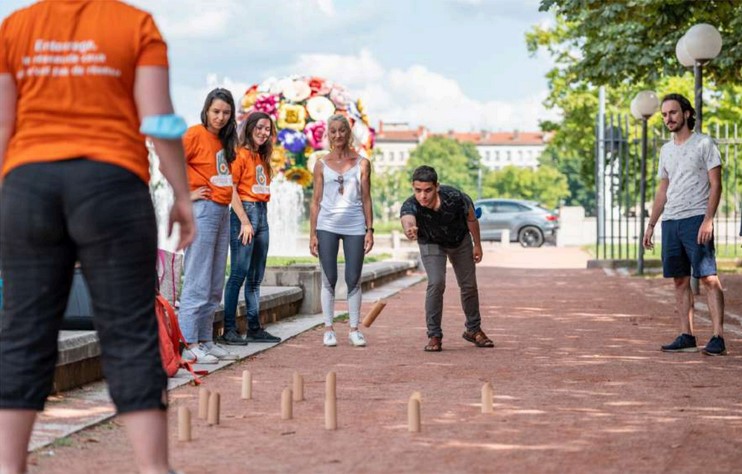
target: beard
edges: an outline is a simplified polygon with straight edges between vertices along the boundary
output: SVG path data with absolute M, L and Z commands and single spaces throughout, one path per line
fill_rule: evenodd
M 669 123 L 666 124 L 666 126 L 670 132 L 676 132 L 682 129 L 684 126 L 686 122 L 686 121 L 683 115 L 677 121 Z

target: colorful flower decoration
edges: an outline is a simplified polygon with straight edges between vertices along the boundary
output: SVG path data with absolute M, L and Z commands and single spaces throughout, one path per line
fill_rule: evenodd
M 277 138 L 279 143 L 283 146 L 284 149 L 294 154 L 303 153 L 307 142 L 307 137 L 303 132 L 287 128 L 286 128 L 279 131 Z
M 242 122 L 252 111 L 261 111 L 270 115 L 276 120 L 278 135 L 271 162 L 275 172 L 283 175 L 285 179 L 295 181 L 303 186 L 310 186 L 312 181 L 311 169 L 318 158 L 326 153 L 327 143 L 326 139 L 327 119 L 334 114 L 341 113 L 347 117 L 351 125 L 354 149 L 361 154 L 368 157 L 373 156 L 374 137 L 375 133 L 369 122 L 363 102 L 359 99 L 354 101 L 349 93 L 343 86 L 320 77 L 306 76 L 292 76 L 279 79 L 272 77 L 250 87 L 239 102 L 240 108 L 236 117 Z
M 305 133 L 307 137 L 309 144 L 313 150 L 308 151 L 310 153 L 314 150 L 321 150 L 325 148 L 323 141 L 326 130 L 326 123 L 323 121 L 316 121 L 308 124 L 305 129 Z
M 279 129 L 291 129 L 299 131 L 304 129 L 306 122 L 306 108 L 302 105 L 288 104 L 284 104 L 279 107 L 279 109 L 277 125 Z
M 284 172 L 284 178 L 289 181 L 293 181 L 302 186 L 302 187 L 306 187 L 310 185 L 312 181 L 312 175 L 306 168 L 300 167 L 292 167 Z
M 275 118 L 278 110 L 277 106 L 278 102 L 278 97 L 273 95 L 265 94 L 260 94 L 256 99 L 254 107 L 254 110 L 263 112 Z

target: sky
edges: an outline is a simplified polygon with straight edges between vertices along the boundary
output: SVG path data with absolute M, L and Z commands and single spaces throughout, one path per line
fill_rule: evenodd
M 373 127 L 380 121 L 408 123 L 412 127 L 423 125 L 435 131 L 514 130 L 536 131 L 540 120 L 557 118 L 556 112 L 546 110 L 541 104 L 547 93 L 546 73 L 553 64 L 543 52 L 532 58 L 526 50 L 524 34 L 535 25 L 553 23 L 552 15 L 538 11 L 539 0 L 126 0 L 152 14 L 168 44 L 171 67 L 171 91 L 176 110 L 190 123 L 197 123 L 205 94 L 216 86 L 228 87 L 238 101 L 248 87 L 271 77 L 281 78 L 292 75 L 317 75 L 347 86 L 353 97 L 363 99 Z M 4 18 L 15 9 L 35 3 L 31 0 L 3 0 L 0 4 L 0 17 Z

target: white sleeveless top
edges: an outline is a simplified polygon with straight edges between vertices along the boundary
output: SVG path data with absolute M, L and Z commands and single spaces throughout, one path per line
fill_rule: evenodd
M 344 235 L 365 235 L 366 227 L 362 201 L 361 186 L 361 159 L 351 168 L 342 174 L 331 169 L 322 159 L 324 180 L 322 197 L 317 222 L 317 230 L 322 230 Z

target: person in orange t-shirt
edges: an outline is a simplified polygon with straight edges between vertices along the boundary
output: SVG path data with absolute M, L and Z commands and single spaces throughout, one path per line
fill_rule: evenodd
M 261 342 L 280 342 L 281 338 L 274 336 L 261 327 L 259 316 L 260 287 L 265 273 L 269 243 L 269 231 L 267 213 L 267 204 L 270 199 L 271 167 L 270 162 L 276 131 L 275 126 L 270 116 L 262 112 L 253 112 L 246 119 L 240 139 L 240 145 L 237 158 L 232 168 L 234 188 L 230 218 L 230 238 L 231 258 L 230 275 L 225 287 L 224 320 L 224 334 L 220 340 L 225 344 L 238 345 L 246 345 L 248 341 Z M 237 333 L 236 314 L 239 292 L 244 283 L 247 323 L 247 331 L 245 339 Z
M 216 88 L 207 95 L 201 114 L 201 124 L 190 127 L 184 137 L 188 177 L 190 185 L 198 234 L 192 245 L 186 249 L 184 261 L 184 278 L 179 311 L 179 323 L 188 347 L 183 353 L 183 360 L 199 363 L 216 364 L 221 359 L 236 359 L 234 355 L 213 341 L 213 326 L 215 313 L 221 301 L 224 286 L 229 239 L 229 206 L 232 196 L 232 181 L 231 168 L 236 156 L 236 124 L 234 116 L 235 106 L 232 94 L 226 89 Z
M 0 340 L 0 472 L 8 474 L 26 472 L 28 446 L 37 411 L 41 411 L 52 388 L 59 330 L 70 290 L 75 263 L 79 260 L 91 293 L 95 322 L 102 349 L 101 359 L 111 397 L 127 430 L 139 472 L 169 473 L 167 431 L 167 379 L 160 357 L 155 306 L 157 235 L 155 215 L 148 188 L 149 172 L 148 155 L 139 125 L 151 135 L 164 173 L 176 194 L 169 222 L 180 224 L 180 249 L 193 241 L 193 219 L 180 136 L 185 123 L 174 115 L 169 90 L 167 48 L 150 14 L 117 1 L 71 0 L 39 2 L 15 12 L 3 20 L 0 32 L 0 263 L 5 285 Z M 171 128 L 144 126 L 150 123 L 169 123 Z

